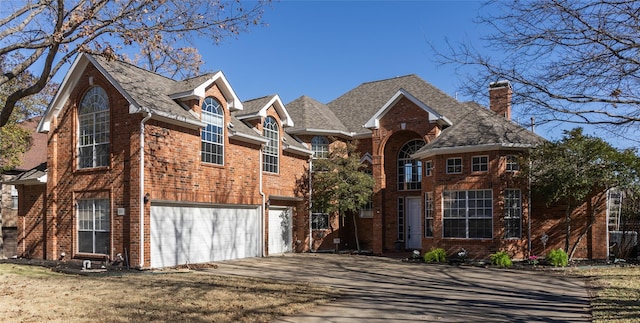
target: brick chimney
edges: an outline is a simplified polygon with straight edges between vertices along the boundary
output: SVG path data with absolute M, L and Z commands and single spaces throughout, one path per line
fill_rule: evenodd
M 511 110 L 512 92 L 512 88 L 510 82 L 506 80 L 500 80 L 502 81 L 493 82 L 489 84 L 490 106 L 490 110 L 491 110 L 511 121 Z

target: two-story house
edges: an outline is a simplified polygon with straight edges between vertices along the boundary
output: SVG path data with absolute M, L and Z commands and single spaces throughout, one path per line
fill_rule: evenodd
M 364 164 L 376 182 L 371 202 L 357 217 L 358 234 L 363 246 L 380 255 L 397 249 L 466 248 L 477 259 L 499 249 L 509 250 L 516 259 L 544 251 L 537 241 L 542 233 L 551 237 L 545 249 L 561 245 L 563 211 L 531 207 L 527 183 L 512 175 L 518 172 L 517 157 L 544 140 L 510 120 L 510 86 L 503 81 L 491 85 L 491 110 L 472 103 L 461 103 L 414 75 L 364 83 L 325 105 L 305 95 L 285 106 L 276 94 L 242 102 L 221 71 L 181 81 L 173 80 L 122 62 L 84 54 L 77 56 L 37 129 L 47 135 L 48 151 L 46 169 L 34 169 L 13 179 L 20 196 L 17 251 L 20 256 L 50 259 L 113 259 L 120 253 L 134 267 L 151 268 L 330 248 L 339 236 L 342 248 L 353 248 L 350 219 L 341 219 L 309 206 L 309 188 L 312 158 L 324 158 L 336 142 L 357 139 Z M 601 227 L 598 221 L 577 257 L 606 258 L 606 242 L 600 242 Z

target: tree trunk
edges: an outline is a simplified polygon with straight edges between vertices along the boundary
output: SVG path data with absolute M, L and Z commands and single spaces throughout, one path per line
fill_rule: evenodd
M 572 210 L 570 206 L 570 202 L 568 202 L 565 214 L 566 232 L 565 243 L 565 247 L 564 249 L 567 253 L 569 250 L 570 241 L 571 227 L 571 216 Z
M 357 218 L 355 212 L 353 212 L 353 216 L 352 214 L 354 226 L 355 236 L 357 251 L 359 254 L 361 250 L 360 247 L 358 233 L 358 229 L 356 219 Z
M 589 222 L 588 224 L 578 238 L 574 245 L 572 246 L 571 251 L 569 254 L 568 260 L 571 261 L 573 258 L 578 246 L 583 238 L 587 235 L 592 226 L 595 221 L 595 211 L 592 207 L 591 210 L 591 214 L 589 217 Z

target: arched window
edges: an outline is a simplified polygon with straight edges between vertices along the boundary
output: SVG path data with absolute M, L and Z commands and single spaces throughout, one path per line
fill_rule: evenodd
M 422 172 L 422 162 L 411 158 L 411 155 L 416 152 L 425 145 L 425 141 L 418 139 L 414 139 L 403 145 L 398 154 L 398 190 L 421 190 Z
M 222 165 L 224 162 L 224 114 L 223 109 L 219 101 L 211 97 L 206 97 L 203 103 L 202 110 L 202 121 L 206 123 L 206 127 L 202 129 L 201 136 L 201 160 L 206 163 L 210 163 Z
M 109 166 L 109 156 L 110 124 L 108 96 L 104 89 L 100 87 L 92 87 L 84 96 L 80 104 L 78 116 L 79 120 L 78 141 L 78 168 L 91 168 L 96 167 Z
M 273 173 L 278 173 L 279 157 L 279 135 L 278 124 L 275 118 L 269 116 L 265 120 L 263 124 L 263 135 L 269 142 L 264 146 L 263 153 L 263 171 Z
M 326 137 L 322 136 L 315 136 L 312 138 L 311 145 L 313 154 L 313 158 L 324 159 L 328 158 L 329 154 L 329 141 Z

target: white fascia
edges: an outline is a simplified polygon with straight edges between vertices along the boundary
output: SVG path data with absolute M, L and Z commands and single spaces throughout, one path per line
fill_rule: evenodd
M 355 135 L 354 133 L 341 131 L 321 129 L 305 128 L 307 129 L 302 129 L 298 130 L 288 131 L 289 134 L 302 135 L 317 135 L 330 136 L 335 135 L 340 137 L 347 138 L 347 139 L 352 137 Z
M 244 133 L 239 132 L 229 129 L 229 138 L 249 143 L 261 145 L 266 144 L 270 141 L 262 137 L 249 135 Z
M 265 118 L 267 115 L 267 110 L 273 105 L 281 120 L 283 127 L 293 127 L 294 123 L 288 112 L 285 107 L 280 98 L 278 94 L 274 94 L 266 104 L 261 107 L 259 111 L 251 114 L 236 116 L 239 120 L 248 120 L 260 117 L 261 118 Z
M 418 159 L 422 159 L 438 155 L 460 154 L 474 152 L 483 152 L 497 150 L 525 150 L 534 147 L 534 145 L 528 144 L 514 144 L 498 143 L 496 144 L 489 144 L 475 145 L 452 147 L 434 148 L 423 151 L 419 151 L 411 155 L 411 158 Z
M 43 116 L 38 125 L 36 131 L 42 133 L 46 133 L 50 131 L 50 124 L 54 117 L 57 117 L 79 80 L 84 70 L 89 62 L 88 55 L 81 53 L 76 56 L 76 58 L 70 67 L 53 99 L 48 106 Z
M 422 102 L 405 90 L 401 88 L 378 110 L 374 116 L 365 123 L 364 128 L 375 129 L 379 128 L 379 123 L 381 118 L 403 97 L 405 97 L 422 109 L 428 113 L 429 121 L 434 121 L 438 122 L 443 125 L 451 126 L 452 124 L 447 118 L 441 115 L 431 108 Z
M 313 154 L 313 152 L 307 149 L 297 147 L 290 145 L 286 143 L 283 143 L 283 150 L 300 155 L 307 156 L 312 156 Z
M 170 98 L 175 100 L 196 98 L 203 99 L 206 95 L 206 91 L 213 83 L 217 84 L 220 90 L 227 101 L 227 105 L 230 111 L 238 111 L 243 110 L 243 105 L 233 89 L 222 71 L 218 71 L 210 78 L 190 91 L 188 91 L 172 94 Z

